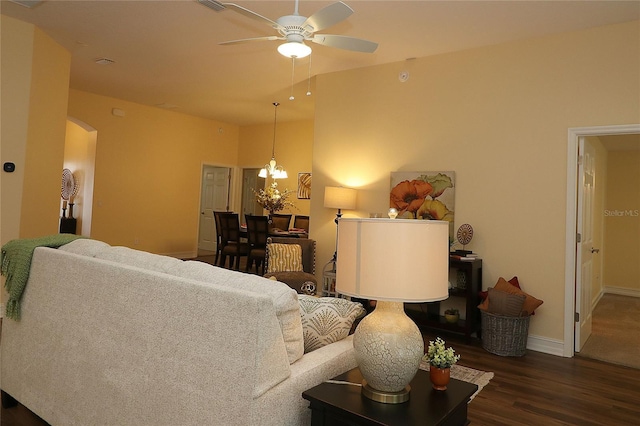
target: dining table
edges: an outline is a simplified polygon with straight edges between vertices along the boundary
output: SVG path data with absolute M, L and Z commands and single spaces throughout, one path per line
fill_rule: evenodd
M 288 230 L 274 229 L 269 229 L 269 236 L 276 237 L 302 238 L 308 238 L 308 235 L 306 231 L 301 229 L 292 228 Z M 240 226 L 240 238 L 247 238 L 247 228 L 246 224 Z

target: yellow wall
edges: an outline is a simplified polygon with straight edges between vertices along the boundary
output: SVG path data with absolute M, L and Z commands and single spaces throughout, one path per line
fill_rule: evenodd
M 517 274 L 524 290 L 545 301 L 531 322 L 530 333 L 560 345 L 563 340 L 564 308 L 566 172 L 568 128 L 574 127 L 638 123 L 640 116 L 640 21 L 629 23 L 361 69 L 317 76 L 315 135 L 313 154 L 314 189 L 317 194 L 327 185 L 341 184 L 358 188 L 358 211 L 346 214 L 363 216 L 387 209 L 390 171 L 456 171 L 456 227 L 467 222 L 474 226 L 475 236 L 469 247 L 483 258 L 484 287 L 492 286 L 501 275 L 508 279 Z M 311 201 L 312 236 L 318 240 L 318 263 L 331 257 L 335 241 L 334 211 L 323 208 L 322 197 Z M 401 84 L 397 75 L 402 70 L 410 71 L 409 81 Z M 390 250 L 408 249 L 390 242 Z
M 311 172 L 312 163 L 313 133 L 313 121 L 299 121 L 277 123 L 276 135 L 275 156 L 278 164 L 282 165 L 288 173 L 288 179 L 278 179 L 278 186 L 279 190 L 288 189 L 293 191 L 290 200 L 294 203 L 295 208 L 285 209 L 282 213 L 290 213 L 294 215 L 309 215 L 310 207 L 310 199 L 298 199 L 296 194 L 298 173 Z M 239 165 L 244 168 L 262 168 L 271 158 L 273 138 L 273 124 L 265 125 L 244 126 L 240 128 L 240 142 Z M 312 197 L 316 196 L 319 192 L 314 192 L 312 182 Z
M 16 171 L 10 174 L 2 171 L 2 244 L 13 238 L 27 238 L 58 232 L 60 187 L 63 159 L 70 61 L 70 54 L 41 31 L 32 25 L 2 16 L 2 163 L 9 161 L 16 163 Z
M 617 292 L 626 292 L 636 295 L 640 295 L 640 164 L 640 152 L 612 151 L 608 156 L 607 193 L 605 207 L 605 225 L 606 229 L 604 251 L 605 267 L 604 284 Z
M 69 99 L 69 115 L 97 129 L 97 138 L 92 230 L 91 237 L 115 245 L 123 245 L 152 252 L 182 256 L 195 254 L 197 250 L 201 172 L 203 164 L 233 167 L 238 163 L 238 130 L 237 126 L 79 91 L 71 89 Z M 113 107 L 125 111 L 124 118 L 112 115 Z

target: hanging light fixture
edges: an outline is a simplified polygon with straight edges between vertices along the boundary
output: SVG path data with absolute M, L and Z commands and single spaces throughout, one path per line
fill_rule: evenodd
M 294 41 L 292 42 L 288 42 L 280 45 L 277 49 L 280 54 L 288 58 L 303 58 L 311 54 L 312 50 L 311 48 L 302 42 Z
M 275 147 L 276 135 L 277 113 L 278 102 L 274 102 L 273 104 L 275 108 L 274 111 L 274 132 L 272 148 L 272 157 L 268 164 L 266 164 L 259 172 L 258 176 L 262 178 L 266 178 L 271 175 L 272 179 L 283 179 L 288 177 L 287 173 L 281 165 L 277 165 L 275 158 Z

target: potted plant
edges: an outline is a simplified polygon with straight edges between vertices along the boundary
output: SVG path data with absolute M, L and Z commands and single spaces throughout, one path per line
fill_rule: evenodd
M 458 322 L 459 318 L 459 310 L 457 309 L 452 308 L 445 310 L 444 315 L 447 322 L 450 323 L 454 324 Z
M 460 355 L 456 355 L 452 347 L 446 348 L 445 345 L 445 341 L 438 336 L 435 341 L 430 341 L 427 352 L 422 359 L 429 363 L 430 367 L 430 377 L 434 389 L 439 390 L 446 390 L 448 384 L 450 379 L 450 368 L 460 359 Z

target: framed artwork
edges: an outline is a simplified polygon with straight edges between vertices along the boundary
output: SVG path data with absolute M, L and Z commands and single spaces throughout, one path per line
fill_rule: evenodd
M 310 199 L 311 193 L 311 186 L 312 174 L 309 172 L 305 172 L 301 173 L 298 173 L 298 182 L 297 199 Z
M 428 220 L 443 220 L 449 222 L 449 229 L 450 241 L 454 240 L 455 186 L 455 172 L 451 171 L 437 172 L 430 172 L 391 172 L 391 186 L 389 206 L 397 209 L 399 218 L 408 218 Z

